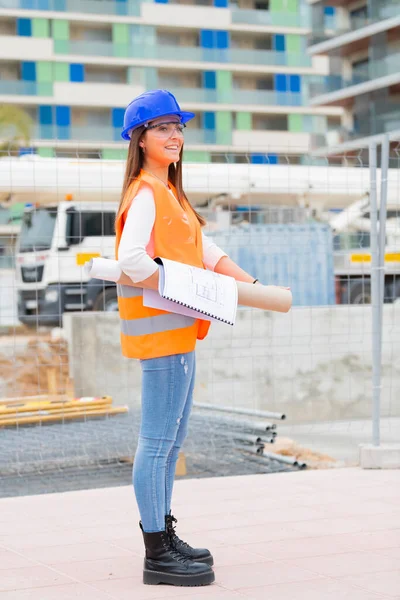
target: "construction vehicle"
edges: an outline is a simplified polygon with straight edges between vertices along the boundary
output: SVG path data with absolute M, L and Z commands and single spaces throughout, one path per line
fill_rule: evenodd
M 16 251 L 16 282 L 18 293 L 18 317 L 21 322 L 34 325 L 60 324 L 63 312 L 95 309 L 116 310 L 115 292 L 101 282 L 89 283 L 82 265 L 94 256 L 114 257 L 114 220 L 122 184 L 124 165 L 122 161 L 51 159 L 28 157 L 0 159 L 0 202 L 27 202 Z M 364 303 L 370 300 L 369 201 L 369 169 L 324 166 L 225 164 L 186 164 L 184 168 L 184 187 L 193 204 L 209 219 L 211 230 L 235 227 L 232 217 L 237 207 L 247 207 L 248 213 L 257 214 L 258 223 L 268 218 L 271 209 L 298 210 L 304 220 L 324 220 L 330 223 L 335 237 L 334 260 L 337 285 L 336 302 Z M 385 297 L 392 301 L 400 296 L 400 254 L 399 185 L 397 171 L 388 170 L 388 213 L 385 288 Z

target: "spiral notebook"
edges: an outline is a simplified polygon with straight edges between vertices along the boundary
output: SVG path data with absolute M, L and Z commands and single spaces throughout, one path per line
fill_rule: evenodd
M 222 321 L 233 326 L 236 318 L 238 295 L 236 282 L 234 278 L 167 259 L 161 258 L 155 258 L 156 262 L 160 263 L 159 291 L 143 289 L 143 304 L 146 306 L 208 320 Z

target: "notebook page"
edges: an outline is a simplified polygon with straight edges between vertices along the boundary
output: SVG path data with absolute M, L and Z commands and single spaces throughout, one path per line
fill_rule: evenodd
M 160 293 L 163 297 L 177 302 L 220 320 L 234 324 L 237 310 L 237 286 L 234 278 L 222 275 L 206 270 L 176 262 L 168 259 L 161 258 L 156 261 L 161 262 L 163 274 L 160 278 Z

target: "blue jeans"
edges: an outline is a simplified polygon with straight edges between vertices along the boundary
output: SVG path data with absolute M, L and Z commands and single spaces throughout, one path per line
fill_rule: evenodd
M 178 453 L 187 434 L 189 417 L 192 407 L 195 376 L 195 351 L 188 353 L 172 355 L 158 358 L 141 360 L 142 376 L 142 413 L 139 439 L 133 466 L 133 485 L 144 531 L 149 532 L 162 531 L 165 527 L 165 515 L 169 514 Z

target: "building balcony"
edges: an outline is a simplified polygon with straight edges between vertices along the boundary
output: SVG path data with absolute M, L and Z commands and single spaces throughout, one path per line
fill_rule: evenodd
M 311 99 L 319 102 L 319 97 L 356 86 L 368 83 L 376 79 L 382 78 L 389 75 L 394 75 L 399 73 L 400 53 L 396 53 L 375 61 L 370 61 L 365 67 L 353 69 L 352 76 L 347 78 L 340 75 L 332 75 L 324 77 L 313 77 L 309 89 Z M 360 89 L 357 93 L 364 93 L 364 89 Z M 324 102 L 329 102 L 329 98 L 324 98 Z
M 7 9 L 21 9 L 47 11 L 98 14 L 124 15 L 133 16 L 140 16 L 140 0 L 127 0 L 123 1 L 107 0 L 16 0 L 0 0 L 0 8 Z
M 236 24 L 262 25 L 267 26 L 291 27 L 306 28 L 310 28 L 310 22 L 308 16 L 299 12 L 295 13 L 284 12 L 280 13 L 276 12 L 271 12 L 266 10 L 236 9 L 232 9 L 232 23 Z
M 53 97 L 54 103 L 60 103 L 70 96 L 74 99 L 73 105 L 94 106 L 126 105 L 135 94 L 139 95 L 145 89 L 126 84 L 108 84 L 84 82 L 80 83 L 64 82 L 47 83 L 16 80 L 0 80 L 0 96 L 18 95 L 27 96 L 44 96 Z M 294 107 L 306 105 L 304 93 L 288 92 L 280 92 L 271 90 L 247 90 L 239 89 L 223 90 L 199 88 L 178 88 L 170 87 L 171 91 L 178 97 L 180 102 L 187 105 L 212 104 L 218 104 L 250 106 L 281 106 Z M 161 82 L 159 87 L 165 87 Z
M 172 86 L 171 91 L 178 97 L 180 102 L 188 104 L 221 104 L 265 106 L 301 106 L 305 104 L 305 99 L 303 93 L 289 92 L 279 92 L 271 90 L 247 90 L 234 88 L 230 90 L 223 89 L 219 90 L 215 89 L 193 88 L 173 88 Z
M 0 95 L 14 95 L 37 96 L 53 96 L 53 84 L 45 82 L 41 83 L 32 81 L 12 80 L 0 80 Z
M 272 51 L 230 48 L 226 49 L 215 49 L 187 46 L 177 46 L 157 44 L 147 44 L 139 43 L 128 45 L 117 44 L 110 42 L 80 41 L 70 40 L 54 40 L 54 49 L 57 54 L 68 54 L 86 56 L 99 56 L 126 59 L 138 59 L 183 62 L 194 62 L 225 63 L 264 66 L 297 67 L 311 67 L 311 58 L 304 54 Z
M 356 16 L 358 17 L 349 17 L 346 22 L 339 18 L 332 19 L 322 27 L 314 27 L 310 36 L 310 45 L 313 45 L 325 42 L 334 38 L 338 38 L 343 35 L 363 29 L 375 24 L 380 23 L 385 20 L 400 16 L 400 0 L 379 0 L 374 7 L 374 14 L 368 17 Z
M 353 143 L 359 140 L 364 140 L 369 137 L 400 130 L 400 103 L 396 105 L 382 110 L 379 114 L 370 114 L 358 115 L 359 126 L 353 129 L 350 129 L 342 127 L 338 129 L 329 131 L 323 134 L 312 134 L 311 139 L 312 148 L 318 150 L 323 154 L 336 154 L 356 149 L 358 145 Z

